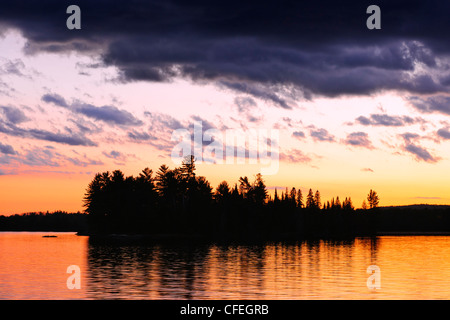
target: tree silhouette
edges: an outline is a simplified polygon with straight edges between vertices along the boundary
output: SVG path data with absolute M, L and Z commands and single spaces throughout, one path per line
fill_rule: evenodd
M 244 177 L 240 177 L 239 180 L 239 193 L 244 197 L 242 198 L 247 198 L 247 196 L 252 187 L 247 177 L 246 176 Z
M 342 207 L 341 208 L 341 203 L 339 197 L 340 196 L 337 196 L 335 201 L 334 204 L 334 209 L 340 210 Z
M 353 206 L 351 198 L 349 197 L 350 198 L 345 198 L 345 199 L 342 206 L 344 210 L 349 211 L 350 211 L 354 210 L 354 206 Z
M 367 210 L 368 208 L 366 201 L 367 200 L 363 200 L 361 207 L 363 210 Z
M 376 192 L 371 189 L 367 197 L 368 203 L 369 203 L 369 207 L 370 209 L 378 207 L 379 201 L 379 197 Z
M 214 198 L 217 202 L 222 203 L 228 200 L 230 200 L 229 199 L 231 195 L 231 191 L 229 187 L 228 182 L 224 181 L 222 181 L 218 186 L 214 194 Z
M 315 201 L 314 194 L 312 190 L 313 189 L 309 189 L 309 191 L 306 200 L 306 208 L 312 209 L 315 208 L 316 203 Z
M 299 188 L 297 192 L 297 198 L 296 196 L 297 205 L 299 208 L 303 208 L 303 197 L 301 189 Z
M 261 174 L 259 173 L 255 176 L 255 180 L 251 188 L 250 189 L 251 197 L 256 204 L 262 205 L 265 201 L 268 195 L 267 189 Z
M 273 201 L 276 205 L 277 204 L 281 201 L 280 200 L 277 193 L 277 188 L 275 188 L 274 193 L 274 197 Z
M 316 209 L 317 207 L 317 209 L 321 207 L 321 198 L 319 190 L 316 190 L 315 194 L 314 195 L 314 205 Z

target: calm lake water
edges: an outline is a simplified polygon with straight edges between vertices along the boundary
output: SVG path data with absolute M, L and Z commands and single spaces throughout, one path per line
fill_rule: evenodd
M 450 299 L 450 236 L 385 236 L 374 238 L 360 238 L 350 241 L 311 241 L 286 244 L 276 243 L 261 245 L 199 245 L 195 246 L 155 245 L 116 245 L 94 244 L 86 237 L 68 233 L 0 232 L 0 299 L 238 299 L 418 299 Z M 70 274 L 66 273 L 68 265 L 79 265 L 81 272 L 81 289 L 68 290 L 66 282 Z M 381 288 L 373 291 L 367 287 L 367 267 L 374 264 L 380 268 Z M 57 235 L 57 238 L 43 238 L 47 234 Z

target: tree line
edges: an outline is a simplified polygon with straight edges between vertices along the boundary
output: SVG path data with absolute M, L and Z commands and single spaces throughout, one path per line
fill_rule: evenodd
M 348 235 L 367 233 L 370 228 L 370 215 L 358 214 L 362 210 L 355 210 L 350 197 L 342 201 L 337 197 L 322 203 L 319 191 L 314 192 L 310 189 L 304 200 L 301 188 L 282 191 L 279 197 L 277 188 L 271 197 L 261 174 L 257 174 L 252 182 L 247 176 L 242 177 L 231 187 L 227 181 L 221 182 L 214 190 L 205 177 L 196 175 L 195 159 L 192 155 L 184 159 L 180 167 L 172 169 L 162 164 L 154 174 L 152 169 L 146 168 L 137 176 L 126 176 L 119 170 L 98 173 L 89 184 L 84 197 L 84 207 L 88 217 L 90 234 L 132 233 L 145 234 L 183 234 L 229 238 L 271 238 L 288 237 Z M 380 201 L 376 191 L 370 190 L 365 208 L 375 209 Z
M 87 215 L 79 212 L 75 213 L 71 213 L 63 211 L 55 211 L 53 212 L 32 212 L 21 214 L 16 214 L 8 216 L 0 215 L 0 231 L 43 231 L 66 232 L 76 232 L 85 233 L 87 230 Z

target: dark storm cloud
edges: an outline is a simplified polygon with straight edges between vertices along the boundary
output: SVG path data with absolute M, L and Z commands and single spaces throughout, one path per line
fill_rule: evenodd
M 0 24 L 18 28 L 28 40 L 26 51 L 31 52 L 42 50 L 54 52 L 71 50 L 100 53 L 104 64 L 118 67 L 121 81 L 169 81 L 175 77 L 185 77 L 201 82 L 208 81 L 268 101 L 281 108 L 292 108 L 294 98 L 283 90 L 290 85 L 302 91 L 301 97 L 308 99 L 315 95 L 329 96 L 370 94 L 382 90 L 404 90 L 417 94 L 431 94 L 449 91 L 448 76 L 432 77 L 432 72 L 440 73 L 438 59 L 447 57 L 450 52 L 448 37 L 450 30 L 450 2 L 434 0 L 391 1 L 380 0 L 375 3 L 381 7 L 382 30 L 367 30 L 366 25 L 366 9 L 373 1 L 263 1 L 197 1 L 193 2 L 173 1 L 143 1 L 131 0 L 124 3 L 105 1 L 77 0 L 82 12 L 82 30 L 68 30 L 65 25 L 67 1 L 48 0 L 44 2 L 9 2 L 0 4 Z M 426 74 L 412 75 L 418 64 L 425 66 Z

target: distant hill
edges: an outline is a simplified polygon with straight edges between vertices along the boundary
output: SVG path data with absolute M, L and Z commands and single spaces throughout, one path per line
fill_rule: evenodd
M 379 210 L 395 209 L 399 209 L 406 210 L 404 209 L 419 210 L 441 210 L 450 209 L 450 205 L 442 205 L 422 204 L 415 204 L 413 205 L 393 206 L 389 206 L 379 207 Z

